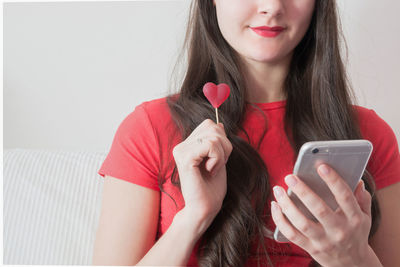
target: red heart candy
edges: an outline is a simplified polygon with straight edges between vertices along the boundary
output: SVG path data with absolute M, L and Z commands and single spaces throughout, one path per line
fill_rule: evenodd
M 219 84 L 218 86 L 211 82 L 207 82 L 203 87 L 203 93 L 214 108 L 218 108 L 228 97 L 230 93 L 230 88 L 227 84 L 223 83 Z

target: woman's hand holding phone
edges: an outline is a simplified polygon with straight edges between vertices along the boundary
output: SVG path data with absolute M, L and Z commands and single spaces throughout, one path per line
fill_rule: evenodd
M 364 185 L 361 179 L 354 192 L 340 175 L 332 168 L 326 164 L 318 165 L 318 173 L 322 179 L 327 185 L 332 192 L 339 206 L 337 210 L 333 211 L 329 206 L 298 177 L 291 175 L 286 176 L 285 182 L 294 193 L 304 204 L 319 222 L 316 222 L 304 216 L 294 204 L 282 187 L 274 186 L 274 194 L 277 202 L 271 203 L 272 213 L 273 220 L 278 228 L 290 241 L 306 250 L 317 262 L 323 266 L 370 266 L 362 264 L 374 257 L 373 252 L 368 243 L 368 237 L 371 225 L 371 195 L 364 189 Z M 328 173 L 323 172 L 323 165 L 327 166 Z
M 227 186 L 226 163 L 232 151 L 232 145 L 226 136 L 222 123 L 217 124 L 210 119 L 206 119 L 197 127 L 193 131 L 183 142 L 174 147 L 173 154 L 179 174 L 182 193 L 185 203 L 184 211 L 194 220 L 201 222 L 201 229 L 198 231 L 202 232 L 206 230 L 220 210 L 227 191 Z

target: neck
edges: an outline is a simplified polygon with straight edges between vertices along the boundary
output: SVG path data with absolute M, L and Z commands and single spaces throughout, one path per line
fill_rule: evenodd
M 289 68 L 291 58 L 291 54 L 284 59 L 275 63 L 269 63 L 261 62 L 249 59 L 244 60 L 245 70 L 245 77 L 247 92 L 247 101 L 251 103 L 266 103 L 285 100 L 286 96 L 283 89 L 284 84 Z

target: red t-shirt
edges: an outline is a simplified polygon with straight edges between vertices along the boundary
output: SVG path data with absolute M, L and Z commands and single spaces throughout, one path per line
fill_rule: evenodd
M 161 162 L 169 162 L 173 159 L 172 150 L 168 150 L 168 139 L 172 136 L 172 147 L 183 141 L 171 117 L 165 97 L 144 102 L 136 107 L 122 122 L 119 126 L 114 137 L 110 150 L 98 173 L 103 177 L 107 175 L 159 191 L 157 176 L 160 171 L 166 175 L 167 179 L 163 188 L 169 195 L 175 199 L 178 209 L 171 198 L 165 194 L 161 193 L 160 213 L 159 217 L 157 239 L 168 229 L 176 213 L 184 207 L 184 200 L 181 193 L 171 182 L 170 178 L 172 173 L 173 165 L 161 164 Z M 395 134 L 389 125 L 371 109 L 356 106 L 360 119 L 360 126 L 363 138 L 373 142 L 373 151 L 367 167 L 370 172 L 374 176 L 377 190 L 400 181 L 400 158 L 399 149 Z M 268 123 L 268 129 L 258 151 L 264 160 L 269 172 L 271 188 L 278 184 L 287 190 L 287 187 L 283 180 L 286 175 L 292 173 L 294 165 L 293 158 L 294 152 L 284 134 L 283 122 L 286 100 L 269 103 L 257 103 L 256 105 L 262 109 L 267 117 Z M 271 239 L 265 238 L 266 246 L 273 261 L 277 262 L 275 266 L 307 266 L 312 260 L 307 252 L 293 243 L 278 243 Z M 244 127 L 250 138 L 250 145 L 256 147 L 264 129 L 264 121 L 262 115 L 248 104 Z M 188 266 L 197 266 L 196 251 L 199 243 L 197 243 L 188 262 Z M 271 217 L 268 224 L 273 231 L 275 225 Z M 248 261 L 247 266 L 257 266 L 255 262 Z M 291 256 L 281 256 L 282 252 Z M 240 135 L 246 140 L 245 135 Z

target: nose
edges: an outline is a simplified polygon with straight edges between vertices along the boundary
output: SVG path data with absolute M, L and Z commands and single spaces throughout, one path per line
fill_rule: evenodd
M 281 15 L 283 13 L 284 9 L 283 1 L 281 0 L 259 0 L 259 13 L 264 15 L 268 15 L 271 17 L 273 17 Z

